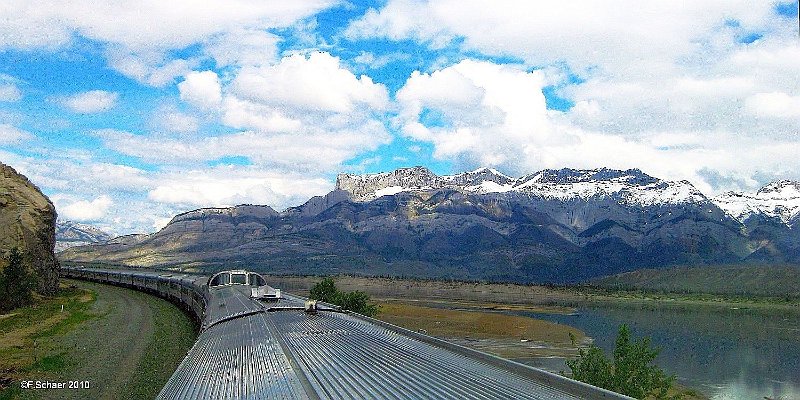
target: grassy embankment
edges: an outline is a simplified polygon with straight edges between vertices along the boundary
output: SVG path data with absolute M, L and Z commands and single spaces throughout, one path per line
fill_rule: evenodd
M 11 398 L 22 393 L 18 383 L 24 379 L 47 379 L 67 370 L 71 363 L 69 351 L 54 345 L 57 338 L 73 330 L 82 323 L 97 316 L 89 311 L 96 298 L 96 294 L 90 291 L 60 285 L 57 295 L 47 298 L 38 297 L 34 305 L 13 310 L 9 313 L 0 316 L 0 390 L 0 399 Z M 63 304 L 64 312 L 60 311 Z
M 34 305 L 14 310 L 0 317 L 0 399 L 13 398 L 154 398 L 194 341 L 194 328 L 187 316 L 170 303 L 146 294 L 120 288 L 78 281 L 64 281 L 54 297 L 39 297 Z M 61 382 L 74 380 L 90 382 L 90 389 L 21 389 L 20 382 L 25 380 Z

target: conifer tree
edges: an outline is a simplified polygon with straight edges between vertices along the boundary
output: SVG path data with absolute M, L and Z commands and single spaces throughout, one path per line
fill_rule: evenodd
M 6 268 L 0 271 L 0 311 L 7 311 L 30 304 L 33 299 L 32 295 L 35 284 L 35 277 L 25 268 L 22 256 L 17 248 L 12 248 L 9 254 L 8 264 Z

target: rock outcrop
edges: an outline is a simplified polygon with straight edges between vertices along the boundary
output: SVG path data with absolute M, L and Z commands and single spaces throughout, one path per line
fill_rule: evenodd
M 33 184 L 24 176 L 5 164 L 0 163 L 0 250 L 3 254 L 0 267 L 5 268 L 8 261 L 8 252 L 13 248 L 18 248 L 23 257 L 23 264 L 34 272 L 38 280 L 37 291 L 43 294 L 52 294 L 57 290 L 58 282 L 59 264 L 54 255 L 56 216 L 56 211 L 51 201 Z

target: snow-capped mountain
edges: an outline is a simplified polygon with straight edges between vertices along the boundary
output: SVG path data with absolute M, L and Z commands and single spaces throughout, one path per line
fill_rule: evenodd
M 439 190 L 446 188 L 478 194 L 516 192 L 543 199 L 567 201 L 565 200 L 600 198 L 613 198 L 620 202 L 645 206 L 664 204 L 696 203 L 709 202 L 705 196 L 687 181 L 674 182 L 661 180 L 650 176 L 637 169 L 631 169 L 622 171 L 603 168 L 586 170 L 565 169 L 555 170 L 549 169 L 515 179 L 490 168 L 480 168 L 474 171 L 448 176 L 438 176 L 424 167 L 403 168 L 389 173 L 359 175 L 341 174 L 337 177 L 337 189 L 349 192 L 354 201 L 370 201 L 382 196 L 406 192 Z
M 542 198 L 563 200 L 580 199 L 584 200 L 596 197 L 611 197 L 627 204 L 634 204 L 644 206 L 664 204 L 698 203 L 707 202 L 707 198 L 688 181 L 666 181 L 655 178 L 644 173 L 638 169 L 616 170 L 601 168 L 602 169 L 579 170 L 569 169 L 553 170 L 549 169 L 518 179 L 513 186 L 513 190 L 528 193 Z
M 105 242 L 111 239 L 111 235 L 93 226 L 72 221 L 67 220 L 63 221 L 57 221 L 56 226 L 56 240 L 55 251 L 59 252 L 68 248 L 76 246 L 80 246 Z
M 484 167 L 472 171 L 441 177 L 443 181 L 447 183 L 448 186 L 452 186 L 476 193 L 481 193 L 502 192 L 510 190 L 516 180 L 494 169 Z
M 201 209 L 180 214 L 159 232 L 66 250 L 60 257 L 73 261 L 102 261 L 134 265 L 169 266 L 188 263 L 201 268 L 227 268 L 236 264 L 281 273 L 345 273 L 481 279 L 524 282 L 571 282 L 638 269 L 674 266 L 707 266 L 757 262 L 761 265 L 800 264 L 800 231 L 790 224 L 800 206 L 798 184 L 785 181 L 766 186 L 754 195 L 727 196 L 725 202 L 715 203 L 686 181 L 664 181 L 636 169 L 543 170 L 517 179 L 488 168 L 440 177 L 422 166 L 369 175 L 339 174 L 336 190 L 279 213 L 267 206 L 244 205 L 226 208 Z M 759 218 L 741 222 L 747 213 L 774 215 L 781 220 Z
M 350 193 L 352 201 L 370 201 L 381 196 L 392 195 L 405 191 L 437 190 L 448 186 L 447 182 L 426 168 L 419 167 L 403 168 L 384 173 L 359 175 L 351 174 L 338 174 L 336 188 Z
M 748 193 L 728 192 L 714 198 L 713 201 L 729 215 L 743 223 L 752 216 L 759 215 L 777 219 L 788 225 L 793 225 L 800 215 L 800 182 L 785 180 L 780 180 L 766 185 L 753 194 Z

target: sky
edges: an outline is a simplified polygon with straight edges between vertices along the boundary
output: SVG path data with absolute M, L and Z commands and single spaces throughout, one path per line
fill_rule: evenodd
M 336 173 L 373 173 L 422 164 L 438 174 L 452 174 L 487 165 L 515 177 L 547 168 L 637 168 L 660 179 L 688 180 L 709 197 L 729 190 L 752 191 L 773 180 L 800 178 L 800 47 L 797 1 L 711 0 L 692 2 L 612 0 L 539 1 L 401 0 L 366 2 L 323 0 L 291 1 L 229 0 L 188 1 L 3 0 L 0 9 L 0 160 L 29 177 L 54 202 L 60 219 L 89 223 L 115 234 L 156 231 L 177 213 L 203 207 L 264 203 L 279 211 L 334 189 Z

